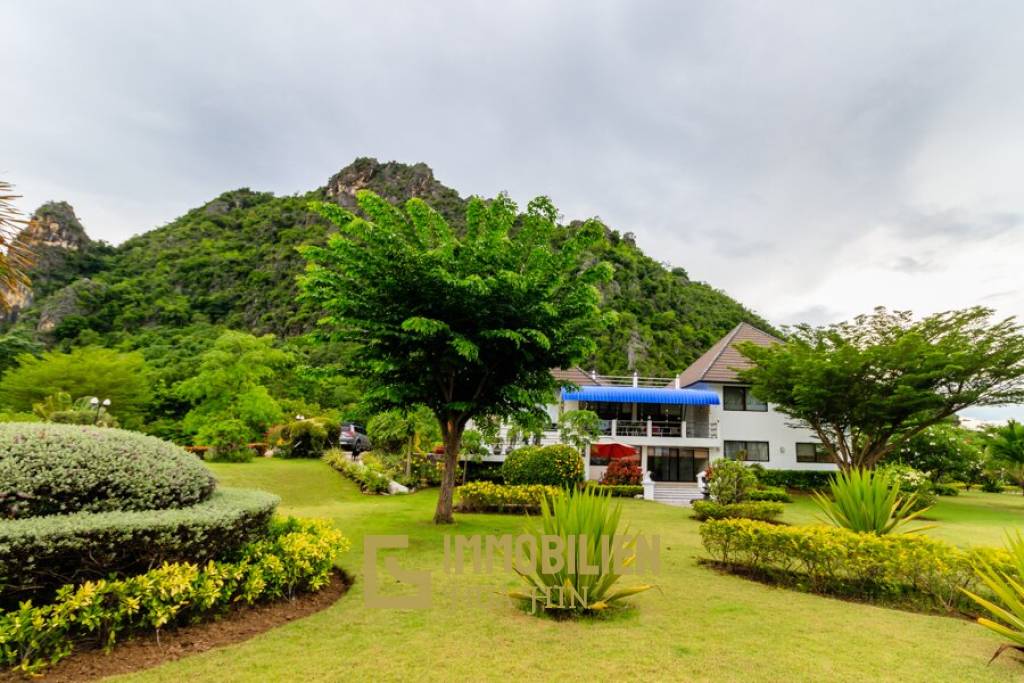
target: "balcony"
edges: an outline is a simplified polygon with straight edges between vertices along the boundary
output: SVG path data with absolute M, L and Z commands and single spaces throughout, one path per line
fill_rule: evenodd
M 695 439 L 718 439 L 718 423 L 713 421 L 701 422 L 643 420 L 613 420 L 601 420 L 600 425 L 601 433 L 606 436 L 617 437 L 684 438 Z

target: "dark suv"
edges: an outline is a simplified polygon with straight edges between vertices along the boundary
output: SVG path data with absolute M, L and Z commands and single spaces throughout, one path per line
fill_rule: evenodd
M 354 458 L 361 453 L 371 449 L 371 443 L 363 426 L 356 423 L 343 423 L 341 427 L 339 439 L 339 445 L 341 449 L 351 451 Z

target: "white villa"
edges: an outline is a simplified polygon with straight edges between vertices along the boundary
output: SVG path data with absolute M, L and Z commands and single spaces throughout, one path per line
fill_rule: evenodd
M 832 470 L 836 468 L 811 430 L 789 426 L 790 418 L 754 397 L 738 379 L 736 371 L 750 366 L 750 362 L 735 349 L 736 342 L 747 341 L 764 346 L 779 342 L 778 338 L 742 322 L 675 378 L 610 377 L 575 369 L 553 371 L 555 376 L 567 385 L 547 408 L 552 424 L 540 443 L 558 443 L 557 421 L 562 410 L 588 409 L 600 416 L 603 436 L 586 453 L 587 478 L 599 481 L 615 451 L 633 449 L 639 456 L 642 471 L 649 473 L 655 499 L 678 503 L 698 496 L 696 479 L 707 463 L 723 457 L 740 459 L 772 469 Z M 504 454 L 485 459 L 496 461 L 504 460 Z

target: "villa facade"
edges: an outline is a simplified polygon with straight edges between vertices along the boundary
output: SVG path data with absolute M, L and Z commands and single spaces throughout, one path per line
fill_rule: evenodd
M 834 465 L 812 431 L 792 425 L 790 418 L 753 396 L 748 387 L 740 381 L 737 372 L 751 365 L 734 347 L 740 342 L 768 345 L 780 342 L 776 337 L 742 322 L 675 378 L 606 377 L 577 368 L 553 371 L 564 387 L 546 408 L 551 418 L 550 429 L 544 433 L 540 443 L 558 443 L 557 420 L 563 411 L 582 409 L 594 411 L 601 420 L 601 436 L 586 453 L 587 478 L 599 481 L 611 459 L 630 449 L 639 457 L 641 467 L 664 493 L 675 488 L 690 494 L 706 464 L 721 458 L 741 459 L 771 469 L 835 470 Z M 503 460 L 501 452 L 488 460 Z

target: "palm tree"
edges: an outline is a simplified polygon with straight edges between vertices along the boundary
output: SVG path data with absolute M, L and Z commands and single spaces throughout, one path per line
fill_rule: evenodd
M 9 310 L 10 302 L 4 292 L 15 292 L 20 288 L 29 286 L 30 281 L 26 272 L 32 263 L 31 255 L 23 243 L 15 238 L 28 223 L 12 202 L 20 196 L 13 194 L 13 186 L 8 182 L 0 181 L 0 310 Z
M 988 449 L 989 454 L 995 462 L 1005 467 L 1006 471 L 1024 491 L 1024 425 L 1011 419 L 1004 427 L 997 428 L 993 433 Z

